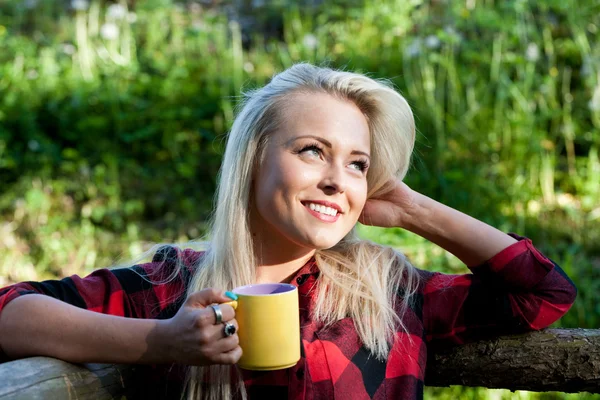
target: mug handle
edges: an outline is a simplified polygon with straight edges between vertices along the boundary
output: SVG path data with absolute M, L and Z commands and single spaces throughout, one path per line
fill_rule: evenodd
M 225 304 L 229 305 L 235 310 L 237 309 L 238 301 L 234 300 L 233 301 L 225 302 L 226 303 L 222 303 L 220 304 Z

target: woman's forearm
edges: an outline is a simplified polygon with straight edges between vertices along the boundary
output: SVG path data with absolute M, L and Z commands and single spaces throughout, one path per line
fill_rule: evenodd
M 103 314 L 78 308 L 47 296 L 32 294 L 15 299 L 5 306 L 0 317 L 0 346 L 10 358 L 21 358 L 31 356 L 48 356 L 76 363 L 88 362 L 107 363 L 163 363 L 170 362 L 163 346 L 162 327 L 164 321 L 127 318 Z
M 488 260 L 501 251 L 512 244 L 516 243 L 515 239 L 489 225 L 456 210 L 442 204 L 417 192 L 413 205 L 403 219 L 403 227 L 419 235 L 445 249 L 457 257 L 468 266 L 476 266 Z

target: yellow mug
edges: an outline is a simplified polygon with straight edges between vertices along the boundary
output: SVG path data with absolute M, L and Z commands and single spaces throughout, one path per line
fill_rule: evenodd
M 279 283 L 268 283 L 266 284 L 255 284 L 239 287 L 232 291 L 238 296 L 237 305 L 232 304 L 236 310 L 236 319 L 239 325 L 238 334 L 243 354 L 238 363 L 241 368 L 252 370 L 275 370 L 287 368 L 294 366 L 300 358 L 300 331 L 298 290 L 294 285 Z

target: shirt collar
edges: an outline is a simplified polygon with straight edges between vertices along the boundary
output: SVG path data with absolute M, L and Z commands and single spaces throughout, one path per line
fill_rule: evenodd
M 312 256 L 300 269 L 296 274 L 296 276 L 309 275 L 318 275 L 319 273 L 319 269 L 314 256 Z

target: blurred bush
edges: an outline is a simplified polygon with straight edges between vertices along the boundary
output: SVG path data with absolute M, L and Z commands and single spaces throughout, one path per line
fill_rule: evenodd
M 565 269 L 581 289 L 577 304 L 561 322 L 564 326 L 599 327 L 600 307 L 593 298 L 599 289 L 600 244 L 600 2 L 565 0 L 484 2 L 451 0 L 287 1 L 174 2 L 169 0 L 150 0 L 136 3 L 87 1 L 6 0 L 0 4 L 0 248 L 0 285 L 17 280 L 38 279 L 84 272 L 139 254 L 146 242 L 190 240 L 204 234 L 226 134 L 233 120 L 235 106 L 242 90 L 265 84 L 272 74 L 302 60 L 363 72 L 392 81 L 413 107 L 419 132 L 413 167 L 407 179 L 410 186 L 440 201 L 503 229 L 532 237 L 538 246 Z M 453 256 L 402 230 L 361 227 L 362 235 L 404 250 L 418 267 L 463 273 L 465 269 Z

